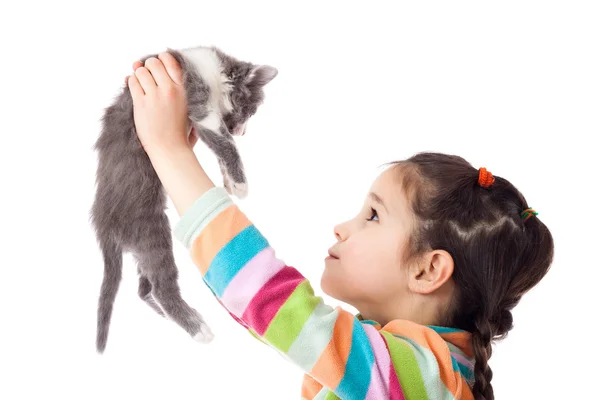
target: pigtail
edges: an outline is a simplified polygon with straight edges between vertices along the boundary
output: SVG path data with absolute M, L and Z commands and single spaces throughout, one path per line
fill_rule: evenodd
M 492 352 L 492 328 L 490 323 L 487 319 L 481 318 L 475 324 L 475 329 L 472 335 L 472 345 L 475 358 L 475 364 L 474 368 L 475 378 L 475 383 L 472 390 L 475 400 L 494 400 L 494 395 L 491 383 L 493 373 L 488 363 L 490 357 Z

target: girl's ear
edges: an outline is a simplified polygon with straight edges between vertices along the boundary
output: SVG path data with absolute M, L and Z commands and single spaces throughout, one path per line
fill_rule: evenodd
M 433 250 L 426 255 L 418 264 L 413 266 L 410 271 L 408 286 L 411 292 L 421 294 L 430 294 L 434 292 L 447 282 L 452 276 L 454 268 L 454 262 L 452 257 L 446 250 Z

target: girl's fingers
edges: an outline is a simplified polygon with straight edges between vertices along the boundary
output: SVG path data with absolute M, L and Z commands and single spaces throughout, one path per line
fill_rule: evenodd
M 132 65 L 132 68 L 135 73 L 135 71 L 136 69 L 143 66 L 143 63 L 139 61 L 135 61 Z M 128 84 L 129 76 L 128 74 L 125 78 L 125 82 L 126 86 Z
M 135 74 L 143 90 L 146 94 L 153 93 L 156 89 L 157 85 L 152 75 L 149 70 L 144 67 L 140 67 L 135 70 Z
M 157 85 L 164 87 L 170 84 L 171 80 L 162 62 L 158 59 L 154 57 L 150 57 L 145 61 L 145 66 L 151 73 Z
M 158 58 L 159 58 L 170 77 L 177 85 L 183 85 L 183 71 L 181 67 L 175 58 L 169 52 L 164 52 L 159 54 Z
M 134 101 L 136 101 L 140 98 L 144 96 L 144 92 L 142 87 L 139 82 L 135 74 L 130 76 L 129 77 L 128 82 L 128 86 L 132 97 Z

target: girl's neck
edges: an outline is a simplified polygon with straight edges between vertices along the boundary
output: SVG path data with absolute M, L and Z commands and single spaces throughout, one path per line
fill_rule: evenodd
M 384 304 L 363 304 L 355 306 L 364 320 L 372 320 L 383 326 L 394 320 L 408 320 L 423 325 L 439 325 L 440 305 L 436 300 L 429 296 L 415 296 L 410 299 L 405 299 L 396 303 L 392 302 L 388 302 Z

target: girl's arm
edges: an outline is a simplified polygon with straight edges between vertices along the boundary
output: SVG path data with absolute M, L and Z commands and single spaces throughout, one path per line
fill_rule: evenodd
M 184 146 L 171 148 L 157 146 L 146 150 L 153 166 L 161 182 L 174 204 L 179 216 L 182 216 L 198 198 L 215 186 L 205 172 L 192 149 Z

